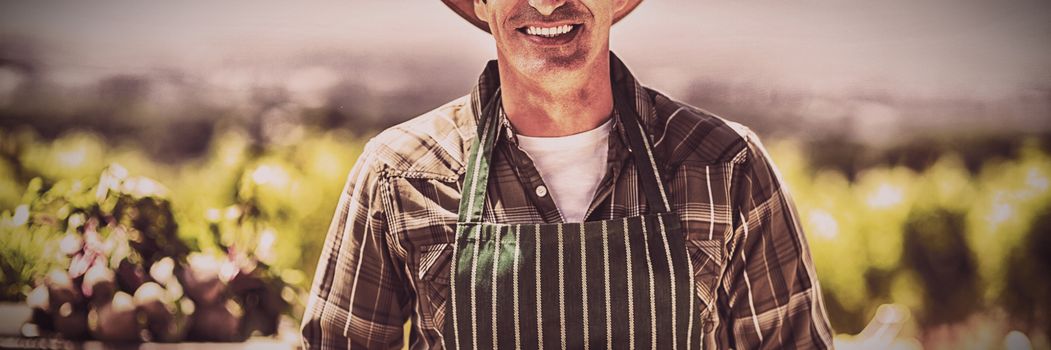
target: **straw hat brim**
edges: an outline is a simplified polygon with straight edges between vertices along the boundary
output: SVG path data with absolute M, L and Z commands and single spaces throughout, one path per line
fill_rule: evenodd
M 488 24 L 477 17 L 473 8 L 473 0 L 442 0 L 444 3 L 460 16 L 477 27 L 489 33 L 490 31 Z M 628 0 L 628 4 L 617 13 L 614 15 L 613 22 L 614 24 L 623 18 L 637 7 L 642 0 Z

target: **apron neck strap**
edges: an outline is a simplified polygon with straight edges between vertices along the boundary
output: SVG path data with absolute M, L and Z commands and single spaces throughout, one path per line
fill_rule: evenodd
M 472 146 L 468 160 L 459 208 L 459 222 L 481 222 L 486 197 L 491 156 L 496 140 L 499 136 L 501 129 L 497 111 L 500 106 L 501 90 L 497 88 L 490 100 L 483 107 L 482 115 L 478 119 L 478 131 Z M 665 213 L 670 211 L 668 199 L 660 177 L 659 169 L 653 155 L 650 141 L 642 127 L 631 100 L 614 88 L 614 106 L 627 135 L 629 145 L 649 208 L 649 212 Z
M 477 119 L 478 127 L 477 133 L 472 145 L 465 174 L 464 184 L 461 193 L 458 222 L 480 222 L 486 197 L 491 154 L 495 144 L 495 140 L 499 135 L 499 123 L 496 112 L 500 105 L 501 90 L 497 88 L 493 95 L 483 109 L 481 116 Z
M 666 213 L 670 211 L 670 207 L 660 174 L 659 168 L 653 154 L 649 138 L 642 127 L 641 122 L 635 108 L 634 100 L 627 97 L 622 90 L 614 88 L 614 104 L 622 125 L 627 135 L 630 150 L 635 162 L 636 169 L 642 183 L 642 188 L 645 194 L 650 213 Z

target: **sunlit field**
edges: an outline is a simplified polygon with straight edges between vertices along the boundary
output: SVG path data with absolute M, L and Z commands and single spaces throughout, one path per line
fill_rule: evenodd
M 49 141 L 24 128 L 0 133 L 0 270 L 2 301 L 26 302 L 42 311 L 54 307 L 55 293 L 39 295 L 63 275 L 111 305 L 133 295 L 135 303 L 150 296 L 143 285 L 150 285 L 157 299 L 172 306 L 175 323 L 191 328 L 152 332 L 155 340 L 238 340 L 248 336 L 274 334 L 292 341 L 328 225 L 347 174 L 367 138 L 340 131 L 302 130 L 282 142 L 259 144 L 235 128 L 217 132 L 202 156 L 176 162 L 157 161 L 133 146 L 110 142 L 93 133 L 71 132 Z M 1051 224 L 1051 158 L 1038 139 L 1021 142 L 1004 157 L 988 157 L 976 165 L 951 152 L 940 152 L 929 164 L 905 166 L 888 161 L 847 172 L 829 165 L 815 165 L 808 148 L 796 141 L 765 141 L 794 198 L 807 235 L 838 345 L 843 348 L 1002 348 L 1047 347 L 1051 290 L 1045 275 L 1051 266 L 1047 227 Z M 186 305 L 217 288 L 222 290 L 223 320 L 256 319 L 256 327 L 227 334 L 206 334 L 184 321 L 204 308 Z M 182 271 L 190 276 L 218 276 L 219 284 L 164 282 L 165 276 Z M 261 287 L 242 293 L 237 276 L 249 276 Z M 273 323 L 274 315 L 254 311 L 270 299 L 280 327 Z M 106 330 L 88 325 L 93 338 L 106 338 Z M 133 283 L 136 268 L 147 276 Z M 167 275 L 150 267 L 169 265 Z M 119 317 L 99 311 L 94 317 Z

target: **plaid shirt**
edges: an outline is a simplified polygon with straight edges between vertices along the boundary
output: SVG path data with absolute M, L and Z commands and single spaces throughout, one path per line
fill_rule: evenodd
M 412 349 L 440 348 L 447 306 L 449 268 L 466 157 L 476 133 L 476 117 L 499 83 L 496 62 L 491 60 L 471 94 L 383 132 L 370 141 L 351 172 L 330 227 L 314 279 L 302 326 L 304 345 L 308 348 L 402 348 L 405 325 L 410 320 L 409 345 Z M 681 218 L 686 237 L 686 247 L 695 269 L 695 292 L 704 326 L 706 348 L 832 348 L 832 335 L 804 234 L 787 190 L 754 133 L 744 127 L 640 86 L 616 56 L 611 56 L 613 86 L 633 96 L 640 120 L 652 139 L 672 208 Z M 503 132 L 494 149 L 484 221 L 502 223 L 553 223 L 563 221 L 553 200 L 540 189 L 544 183 L 528 156 L 518 148 L 514 131 L 502 114 Z M 645 214 L 646 204 L 618 117 L 614 119 L 607 169 L 586 216 L 588 221 Z

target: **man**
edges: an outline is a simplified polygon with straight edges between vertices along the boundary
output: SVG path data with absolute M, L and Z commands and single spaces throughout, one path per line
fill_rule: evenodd
M 684 348 L 830 348 L 832 338 L 807 246 L 791 201 L 760 143 L 749 130 L 642 87 L 608 48 L 610 26 L 637 6 L 640 0 L 444 0 L 458 14 L 494 36 L 499 59 L 489 63 L 471 94 L 384 132 L 372 139 L 350 174 L 319 262 L 302 329 L 306 348 L 397 348 L 402 346 L 406 321 L 411 323 L 407 345 L 412 348 Z

